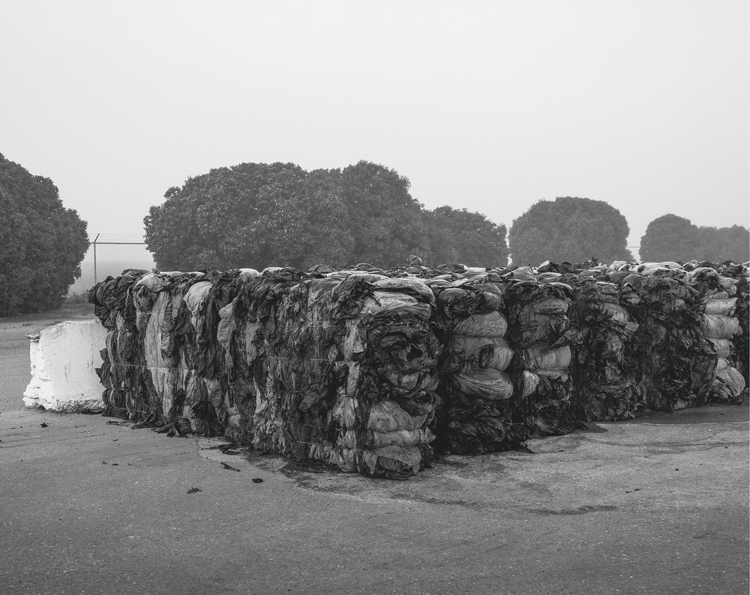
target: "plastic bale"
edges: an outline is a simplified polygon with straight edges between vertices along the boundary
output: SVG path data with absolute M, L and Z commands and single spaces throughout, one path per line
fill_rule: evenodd
M 570 327 L 568 315 L 573 288 L 559 281 L 560 275 L 553 272 L 537 273 L 529 268 L 514 272 L 509 276 L 509 343 L 516 353 L 511 367 L 516 396 L 514 400 L 514 422 L 523 427 L 527 437 L 568 434 L 580 424 L 570 400 L 572 382 L 566 368 L 546 368 L 541 366 L 562 364 L 569 357 Z
M 89 302 L 94 305 L 95 314 L 109 331 L 105 346 L 107 357 L 103 358 L 105 362 L 99 372 L 103 387 L 104 415 L 139 421 L 148 417 L 150 413 L 140 406 L 140 401 L 143 397 L 148 401 L 155 393 L 155 389 L 143 367 L 144 363 L 141 332 L 139 326 L 138 313 L 134 290 L 147 273 L 141 270 L 127 270 L 118 278 L 109 277 L 91 288 L 88 295 Z
M 431 290 L 415 278 L 367 280 L 353 295 L 359 295 L 360 304 L 356 307 L 341 301 L 342 310 L 334 309 L 333 320 L 345 320 L 343 351 L 348 371 L 345 385 L 339 391 L 335 412 L 349 410 L 350 416 L 333 416 L 338 425 L 333 455 L 365 475 L 394 478 L 412 475 L 432 462 L 432 449 L 430 445 L 434 437 L 427 429 L 432 422 L 438 400 L 434 390 L 437 385 L 436 365 L 439 346 L 430 324 L 434 303 Z M 375 435 L 367 430 L 372 408 L 383 400 L 392 401 L 410 417 L 425 418 L 415 443 L 406 446 L 401 442 L 384 445 L 375 441 Z M 348 278 L 334 293 L 342 295 L 351 295 Z M 354 278 L 355 287 L 360 283 Z
M 637 311 L 639 326 L 637 337 L 639 344 L 639 359 L 645 404 L 648 408 L 669 411 L 703 405 L 708 402 L 710 388 L 715 376 L 718 358 L 710 342 L 701 332 L 701 318 L 705 308 L 699 292 L 684 281 L 684 271 L 670 269 L 650 275 L 632 275 L 624 280 L 633 286 L 640 298 L 640 305 Z
M 735 338 L 744 334 L 740 320 L 736 315 L 737 311 L 742 312 L 743 306 L 741 298 L 737 294 L 741 281 L 722 273 L 736 274 L 741 272 L 741 267 L 733 267 L 705 263 L 688 272 L 687 279 L 693 288 L 697 290 L 704 300 L 705 312 L 701 318 L 701 331 L 711 344 L 718 356 L 718 362 L 715 379 L 710 388 L 710 400 L 721 403 L 738 404 L 742 403 L 746 396 L 746 383 L 744 378 L 735 366 L 741 367 L 742 363 L 736 355 L 737 342 Z
M 430 326 L 432 305 L 423 301 L 432 294 L 421 282 L 387 277 L 365 271 L 335 273 L 313 276 L 289 269 L 265 270 L 256 283 L 244 290 L 234 307 L 236 335 L 243 326 L 247 329 L 244 342 L 247 369 L 251 371 L 256 392 L 256 409 L 253 417 L 254 447 L 300 460 L 317 460 L 345 471 L 380 477 L 402 477 L 412 475 L 432 460 L 429 444 L 434 437 L 427 427 L 434 416 L 436 375 L 434 371 L 438 347 Z M 380 422 L 391 413 L 391 431 L 374 431 L 369 424 L 371 410 L 381 402 L 388 402 L 390 407 L 377 409 Z M 422 421 L 423 427 L 398 427 L 405 419 Z
M 631 419 L 642 413 L 644 407 L 642 389 L 638 379 L 639 374 L 636 335 L 638 324 L 632 320 L 629 310 L 635 308 L 639 300 L 637 294 L 629 287 L 622 288 L 613 283 L 586 278 L 580 279 L 574 282 L 574 296 L 570 311 L 571 326 L 579 332 L 574 344 L 571 371 L 573 382 L 572 400 L 582 419 L 589 421 L 615 421 Z
M 511 401 L 514 388 L 511 378 L 506 372 L 513 358 L 513 351 L 504 338 L 508 325 L 505 313 L 505 286 L 498 274 L 467 269 L 450 279 L 427 281 L 436 296 L 437 308 L 435 320 L 436 331 L 444 347 L 439 366 L 441 374 L 440 391 L 442 403 L 438 418 L 438 448 L 444 452 L 471 454 L 505 450 L 519 446 L 527 437 L 513 426 Z

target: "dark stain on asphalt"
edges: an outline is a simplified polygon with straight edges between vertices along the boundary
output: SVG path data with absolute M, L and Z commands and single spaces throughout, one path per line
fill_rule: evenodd
M 529 509 L 529 512 L 542 515 L 581 515 L 596 512 L 617 510 L 617 506 L 607 505 L 587 505 L 576 508 L 560 509 Z
M 663 444 L 655 443 L 643 445 L 650 454 L 658 455 L 669 454 L 681 454 L 687 452 L 691 452 L 706 451 L 719 448 L 726 448 L 729 446 L 746 446 L 746 442 L 722 442 L 709 444 L 694 442 L 686 442 L 682 443 L 675 443 Z
M 479 502 L 470 502 L 466 500 L 458 499 L 452 499 L 433 497 L 415 493 L 396 493 L 391 495 L 391 499 L 401 500 L 405 500 L 421 502 L 431 504 L 438 504 L 465 507 L 475 509 L 480 507 Z
M 283 473 L 292 478 L 298 488 L 304 489 L 321 493 L 325 493 L 355 495 L 364 491 L 364 486 L 354 483 L 341 483 L 337 482 L 323 483 L 319 477 L 298 473 L 291 474 Z

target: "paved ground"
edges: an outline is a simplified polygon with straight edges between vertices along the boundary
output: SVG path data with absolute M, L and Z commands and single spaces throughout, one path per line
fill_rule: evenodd
M 168 437 L 97 415 L 66 415 L 22 410 L 21 395 L 29 378 L 27 333 L 56 319 L 0 319 L 0 573 L 2 594 L 145 593 L 323 593 L 327 595 L 362 593 L 475 593 L 520 594 L 541 593 L 748 594 L 748 406 L 711 407 L 668 415 L 655 413 L 633 423 L 602 424 L 568 436 L 530 442 L 534 454 L 516 452 L 474 457 L 450 457 L 410 481 L 384 481 L 295 467 L 281 458 L 250 452 L 228 455 L 215 448 L 223 441 Z M 64 312 L 68 319 L 85 313 Z

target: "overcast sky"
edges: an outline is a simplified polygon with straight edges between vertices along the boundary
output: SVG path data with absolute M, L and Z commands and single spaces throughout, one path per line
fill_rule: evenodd
M 419 2 L 247 1 L 67 1 L 0 0 L 0 153 L 36 174 L 52 178 L 65 205 L 89 222 L 89 234 L 141 234 L 149 206 L 162 203 L 165 190 L 213 168 L 248 162 L 292 162 L 306 169 L 345 167 L 364 159 L 392 168 L 411 180 L 411 194 L 430 209 L 445 205 L 477 211 L 507 226 L 539 200 L 571 195 L 606 201 L 628 218 L 631 244 L 638 244 L 650 220 L 670 212 L 707 226 L 749 225 L 750 138 L 750 20 L 747 0 L 551 0 Z

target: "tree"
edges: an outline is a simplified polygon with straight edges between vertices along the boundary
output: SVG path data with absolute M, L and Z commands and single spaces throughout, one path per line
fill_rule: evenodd
M 645 233 L 642 237 L 639 251 L 642 261 L 647 262 L 678 261 L 683 262 L 691 259 L 697 254 L 699 245 L 698 230 L 689 220 L 672 214 L 666 214 L 650 222 Z
M 422 205 L 409 194 L 410 181 L 394 170 L 365 160 L 344 169 L 341 174 L 340 195 L 348 211 L 348 227 L 354 240 L 350 263 L 369 262 L 384 267 L 402 265 L 409 254 L 423 254 L 430 252 Z
M 730 259 L 736 262 L 746 262 L 750 257 L 750 231 L 738 225 L 730 227 L 715 228 L 711 227 L 698 227 L 699 249 L 697 259 L 715 262 L 723 262 Z
M 32 175 L 24 168 L 0 155 L 0 209 L 3 215 L 0 219 L 0 316 L 49 310 L 60 306 L 71 284 L 81 275 L 80 264 L 89 246 L 86 222 L 81 220 L 75 210 L 66 209 L 59 198 L 59 191 L 49 178 Z
M 151 207 L 149 214 L 144 220 L 147 244 L 159 268 L 185 270 L 200 268 L 228 269 L 241 267 L 292 266 L 303 269 L 322 262 L 343 266 L 354 242 L 345 228 L 346 208 L 336 191 L 340 172 L 320 170 L 308 173 L 291 163 L 258 164 L 246 163 L 229 168 L 215 169 L 204 175 L 188 179 L 182 188 L 173 187 L 168 190 L 163 205 Z
M 461 263 L 470 266 L 506 266 L 508 256 L 508 247 L 506 241 L 506 226 L 493 223 L 482 214 L 462 209 L 458 210 L 447 205 L 431 211 L 426 211 L 424 216 L 427 224 L 429 242 L 431 249 L 425 263 L 435 266 L 445 263 Z
M 691 260 L 718 262 L 729 260 L 744 262 L 750 258 L 750 230 L 737 225 L 720 228 L 696 226 L 687 219 L 670 213 L 657 218 L 648 225 L 645 235 L 641 239 L 640 255 L 643 261 L 649 262 L 675 261 L 684 262 Z
M 509 235 L 510 252 L 514 265 L 537 265 L 548 259 L 557 261 L 582 262 L 593 257 L 605 262 L 617 260 L 631 260 L 632 256 L 626 247 L 629 230 L 627 220 L 619 211 L 604 201 L 575 197 L 559 197 L 554 201 L 539 201 L 512 223 Z

